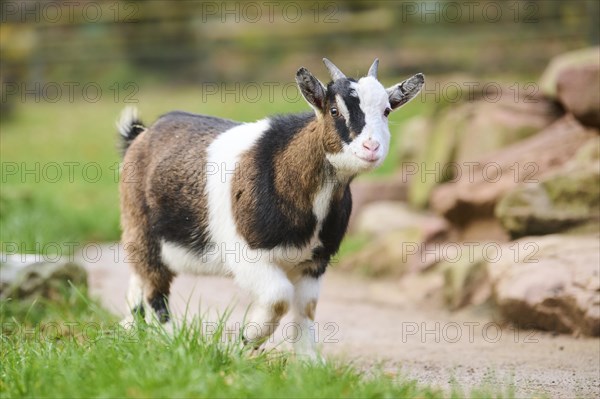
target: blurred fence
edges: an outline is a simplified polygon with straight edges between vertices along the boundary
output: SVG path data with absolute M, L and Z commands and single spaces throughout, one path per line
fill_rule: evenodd
M 78 81 L 91 79 L 109 81 L 149 77 L 168 84 L 207 81 L 291 80 L 290 72 L 302 65 L 315 68 L 323 56 L 327 56 L 353 74 L 365 71 L 351 70 L 360 65 L 366 68 L 375 56 L 382 58 L 381 74 L 407 74 L 418 70 L 433 73 L 463 72 L 477 74 L 515 73 L 519 74 L 538 73 L 552 56 L 563 51 L 598 43 L 599 8 L 597 0 L 564 1 L 552 0 L 498 1 L 314 1 L 102 1 L 77 0 L 73 1 L 5 1 L 1 3 L 0 67 L 2 83 L 2 102 L 8 101 L 7 91 L 22 89 L 16 82 Z

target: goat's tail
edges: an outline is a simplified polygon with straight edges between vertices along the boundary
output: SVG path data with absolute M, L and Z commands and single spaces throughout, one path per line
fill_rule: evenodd
M 123 110 L 119 119 L 117 122 L 117 127 L 120 137 L 120 148 L 123 156 L 126 151 L 135 138 L 141 133 L 146 130 L 146 128 L 138 116 L 137 108 L 133 107 L 128 107 Z

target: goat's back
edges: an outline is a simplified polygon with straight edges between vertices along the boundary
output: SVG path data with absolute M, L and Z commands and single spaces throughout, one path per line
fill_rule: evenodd
M 140 241 L 136 234 L 145 234 L 144 241 L 157 243 L 157 239 L 163 239 L 202 251 L 207 242 L 206 220 L 207 214 L 204 192 L 206 181 L 206 151 L 208 147 L 218 135 L 240 124 L 234 121 L 208 116 L 179 112 L 172 112 L 162 116 L 151 126 L 133 141 L 124 156 L 120 185 L 123 230 L 125 243 L 129 240 L 136 242 Z

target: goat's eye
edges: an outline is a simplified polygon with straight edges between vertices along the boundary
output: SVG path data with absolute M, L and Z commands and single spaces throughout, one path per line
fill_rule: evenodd
M 384 117 L 388 117 L 391 111 L 391 110 L 389 107 L 385 109 L 384 112 Z
M 339 114 L 337 108 L 333 107 L 330 109 L 330 113 L 332 117 L 337 117 Z

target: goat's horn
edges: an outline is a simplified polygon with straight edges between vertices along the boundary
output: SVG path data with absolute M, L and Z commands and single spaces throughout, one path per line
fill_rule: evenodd
M 377 79 L 378 67 L 379 62 L 378 58 L 376 58 L 370 68 L 368 72 L 368 76 L 375 77 L 373 78 Z
M 322 59 L 324 63 L 328 69 L 333 81 L 335 81 L 339 79 L 346 78 L 346 77 L 332 62 L 325 58 Z

